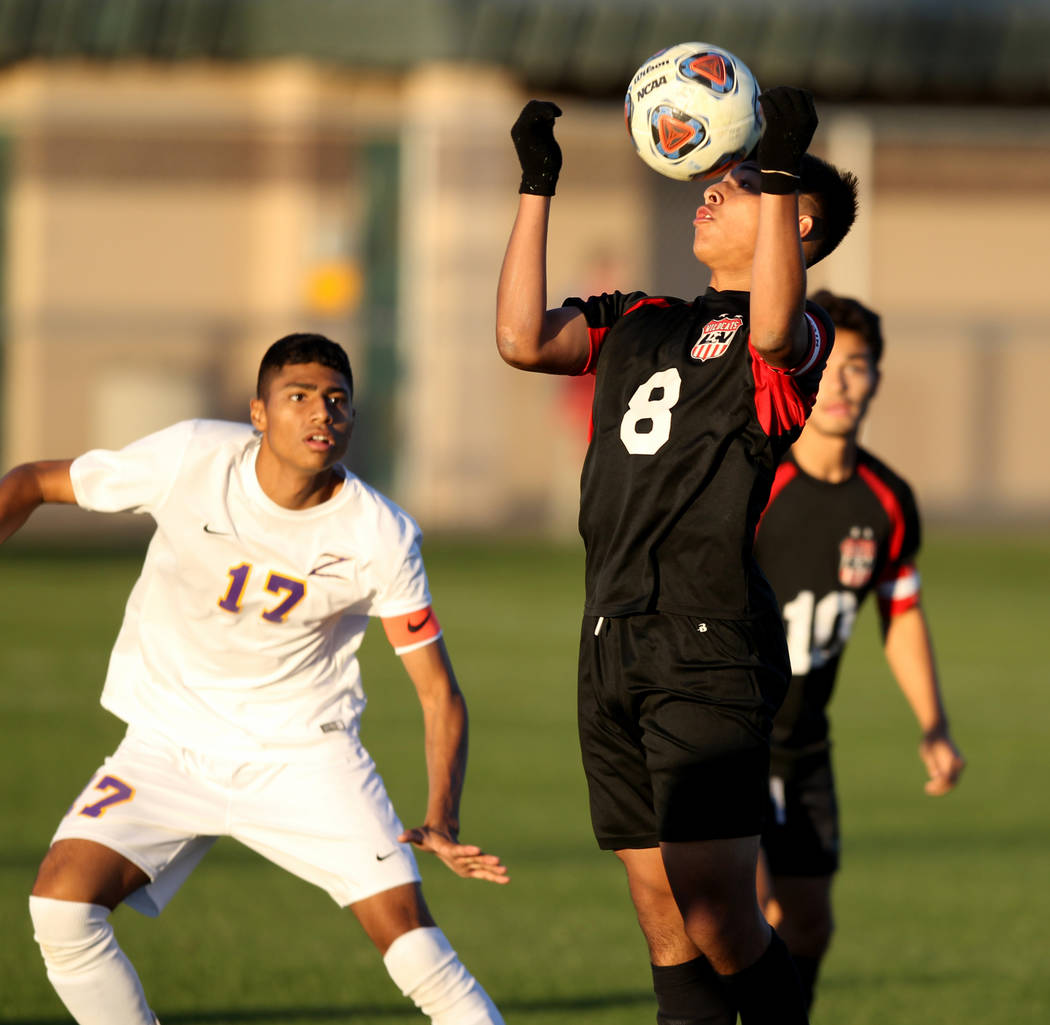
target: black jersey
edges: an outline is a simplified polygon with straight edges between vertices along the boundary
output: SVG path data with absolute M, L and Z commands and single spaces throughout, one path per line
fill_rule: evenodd
M 564 302 L 582 309 L 590 332 L 591 353 L 586 370 L 596 373 L 592 436 L 582 472 L 580 526 L 586 549 L 586 614 L 605 617 L 656 611 L 733 618 L 749 617 L 774 606 L 773 593 L 755 565 L 752 553 L 755 529 L 767 499 L 777 464 L 807 419 L 831 345 L 834 330 L 826 314 L 811 303 L 807 308 L 811 345 L 800 367 L 788 372 L 776 370 L 763 361 L 749 343 L 749 293 L 710 290 L 694 301 L 619 292 Z
M 789 454 L 778 469 L 768 506 L 760 522 L 755 549 L 757 560 L 778 596 L 785 624 L 793 675 L 789 692 L 775 720 L 773 735 L 775 761 L 828 748 L 827 706 L 832 693 L 842 651 L 850 635 L 858 609 L 871 590 L 876 588 L 883 621 L 919 603 L 919 578 L 913 562 L 920 544 L 920 522 L 912 491 L 902 479 L 867 451 L 859 449 L 855 473 L 842 483 L 822 482 L 804 473 Z

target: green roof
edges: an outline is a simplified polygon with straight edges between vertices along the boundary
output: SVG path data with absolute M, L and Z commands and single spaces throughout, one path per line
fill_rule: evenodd
M 647 0 L 0 0 L 0 66 L 36 58 L 78 57 L 106 61 L 134 58 L 174 61 L 194 59 L 233 61 L 302 56 L 346 66 L 397 69 L 432 60 L 487 62 L 508 68 L 530 87 L 600 96 L 620 95 L 633 70 L 654 51 L 677 41 L 700 39 L 727 47 L 747 62 L 762 83 L 804 85 L 823 98 L 862 101 L 1040 104 L 1050 102 L 1050 2 L 1044 0 Z

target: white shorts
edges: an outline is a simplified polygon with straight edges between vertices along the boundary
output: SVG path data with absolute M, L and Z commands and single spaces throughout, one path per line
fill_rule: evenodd
M 130 729 L 121 744 L 105 762 L 63 818 L 51 842 L 72 838 L 89 839 L 112 849 L 142 869 L 152 881 L 128 897 L 125 903 L 150 917 L 159 914 L 219 836 L 228 835 L 297 876 L 324 889 L 341 907 L 420 878 L 412 848 L 396 839 L 404 831 L 372 759 L 356 737 L 344 733 L 327 737 L 323 745 L 295 762 L 263 763 L 213 758 L 180 747 L 165 738 Z

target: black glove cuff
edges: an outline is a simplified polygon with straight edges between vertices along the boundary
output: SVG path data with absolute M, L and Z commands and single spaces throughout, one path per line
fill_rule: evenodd
M 518 192 L 522 194 L 545 196 L 549 197 L 554 195 L 558 178 L 558 174 L 550 175 L 535 175 L 529 176 L 523 175 Z
M 799 191 L 800 181 L 799 175 L 790 172 L 762 170 L 760 175 L 761 189 L 763 193 L 779 195 L 787 195 Z

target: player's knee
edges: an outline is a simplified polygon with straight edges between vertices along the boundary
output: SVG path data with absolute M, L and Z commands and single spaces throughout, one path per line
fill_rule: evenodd
M 30 915 L 34 928 L 34 936 L 39 946 L 48 972 L 67 976 L 88 970 L 99 958 L 105 957 L 114 943 L 113 931 L 108 919 L 111 910 L 100 905 L 31 896 L 29 900 Z
M 502 1018 L 489 997 L 461 962 L 441 930 L 435 927 L 425 927 L 408 931 L 395 939 L 384 955 L 384 963 L 390 976 L 405 996 L 409 997 L 435 1025 L 502 1025 Z

